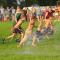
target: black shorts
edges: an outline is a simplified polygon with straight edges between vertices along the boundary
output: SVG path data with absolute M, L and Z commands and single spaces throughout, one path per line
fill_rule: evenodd
M 19 33 L 20 34 L 24 32 L 23 29 L 19 28 L 15 28 L 13 31 L 13 33 Z
M 44 32 L 44 33 L 48 35 L 51 35 L 55 32 L 49 27 L 45 29 Z
M 36 31 L 34 35 L 38 38 L 41 36 L 43 36 L 43 33 L 39 32 L 41 31 Z
M 41 32 L 37 30 L 34 34 L 36 40 L 42 40 L 44 36 L 45 35 Z

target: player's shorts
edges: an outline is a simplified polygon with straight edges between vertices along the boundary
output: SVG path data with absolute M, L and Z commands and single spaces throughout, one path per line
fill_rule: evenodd
M 54 33 L 52 29 L 49 27 L 44 30 L 44 34 L 51 35 Z
M 32 36 L 34 36 L 36 40 L 40 40 L 43 39 L 44 35 L 43 33 L 37 30 L 37 31 L 33 33 L 34 35 Z
M 44 35 L 43 34 L 43 33 L 37 30 L 36 33 L 37 37 Z
M 21 28 L 15 28 L 13 31 L 13 33 L 19 33 L 20 34 L 24 32 L 25 31 Z

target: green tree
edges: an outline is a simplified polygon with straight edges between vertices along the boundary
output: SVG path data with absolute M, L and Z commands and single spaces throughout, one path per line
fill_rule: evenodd
M 0 0 L 0 6 L 6 7 L 7 5 L 7 0 Z

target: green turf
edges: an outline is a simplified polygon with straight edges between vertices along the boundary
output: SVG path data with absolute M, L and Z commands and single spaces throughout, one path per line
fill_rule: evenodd
M 18 43 L 17 44 L 15 40 L 17 39 L 15 38 L 11 40 L 13 41 L 8 41 L 4 43 L 6 44 L 3 44 L 3 38 L 7 37 L 8 36 L 12 33 L 10 29 L 11 29 L 12 25 L 12 22 L 8 22 L 0 23 L 0 60 L 60 60 L 60 22 L 56 21 L 54 21 L 55 31 L 54 35 L 49 38 L 51 39 L 46 39 L 45 37 L 45 39 L 40 41 L 34 49 L 31 45 L 31 40 L 29 45 L 28 42 L 29 44 L 29 39 L 26 43 L 25 46 L 21 47 L 23 48 L 18 48 L 16 47 Z M 28 24 L 27 23 L 26 21 L 23 25 L 22 24 L 24 31 L 26 29 Z M 37 21 L 34 29 L 35 31 L 38 25 L 38 22 Z

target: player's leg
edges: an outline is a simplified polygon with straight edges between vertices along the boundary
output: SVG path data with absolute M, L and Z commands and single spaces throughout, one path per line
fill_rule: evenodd
M 45 19 L 45 27 L 47 28 L 50 22 L 51 21 L 47 19 L 46 21 Z
M 16 34 L 14 32 L 13 34 L 7 37 L 6 39 L 8 39 L 13 38 Z
M 24 33 L 21 33 L 21 41 L 23 39 L 24 35 Z
M 24 44 L 28 37 L 27 34 L 25 34 L 23 39 L 22 39 L 17 47 L 21 47 L 23 44 L 24 46 Z
M 20 43 L 19 44 L 17 47 L 19 47 L 23 45 L 28 38 L 28 33 L 27 35 L 28 31 L 27 29 L 25 32 L 25 34 L 22 34 Z
M 36 36 L 33 36 L 32 41 L 32 46 L 35 47 L 36 45 Z

